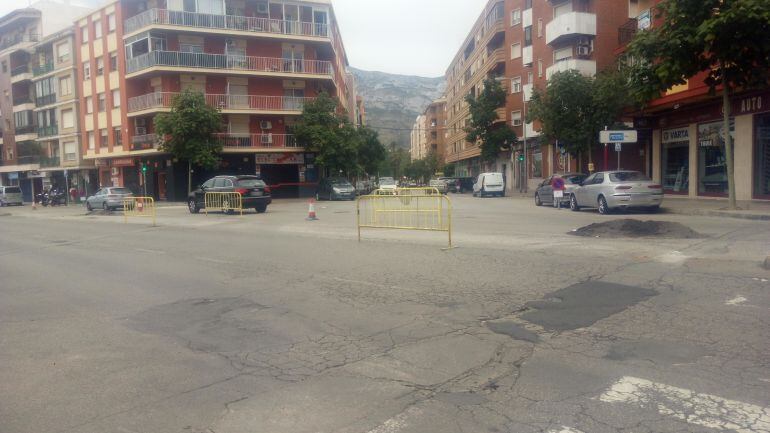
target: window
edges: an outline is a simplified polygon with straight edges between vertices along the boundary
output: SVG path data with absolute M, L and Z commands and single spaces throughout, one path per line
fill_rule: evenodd
M 94 150 L 95 148 L 95 139 L 94 132 L 92 131 L 90 131 L 87 133 L 88 137 L 88 147 L 90 150 Z
M 71 83 L 72 85 L 71 77 L 67 76 L 68 77 L 63 77 L 59 79 L 59 94 L 62 96 L 70 95 L 72 92 L 72 88 Z
M 102 57 L 100 57 L 96 59 L 96 76 L 102 76 L 104 72 L 104 61 Z
M 524 5 L 524 9 L 531 9 L 532 7 L 532 0 L 525 0 Z
M 97 95 L 98 99 L 98 111 L 103 113 L 106 109 L 106 98 L 105 93 L 100 93 Z
M 90 80 L 91 76 L 90 66 L 90 62 L 89 61 L 85 61 L 84 63 L 83 61 L 83 68 L 84 80 Z
M 63 110 L 61 111 L 61 115 L 62 127 L 65 128 L 74 128 L 74 114 L 72 109 L 66 109 L 68 110 Z
M 554 59 L 554 63 L 558 62 L 559 61 L 568 59 L 572 57 L 572 48 L 571 46 L 560 49 L 556 50 L 555 50 L 553 55 Z
M 541 78 L 542 78 L 543 74 L 543 63 L 542 59 L 538 59 L 537 63 L 538 65 L 538 77 Z
M 110 34 L 116 30 L 116 21 L 115 14 L 109 14 L 108 17 L 108 30 Z
M 180 50 L 181 52 L 190 53 L 203 53 L 203 46 L 198 44 L 180 43 Z
M 75 142 L 65 142 L 63 148 L 64 146 L 64 161 L 73 161 L 77 159 L 77 146 Z
M 522 124 L 522 112 L 520 111 L 513 111 L 511 114 L 512 121 L 512 125 L 515 126 L 521 126 Z
M 520 9 L 516 9 L 511 11 L 511 26 L 515 26 L 521 24 L 521 19 L 522 21 L 521 15 L 521 11 Z
M 117 52 L 112 52 L 114 53 L 110 53 L 109 57 L 110 65 L 110 72 L 117 71 L 118 69 L 118 65 Z
M 113 128 L 114 142 L 114 146 L 122 146 L 122 136 L 121 127 L 118 126 Z
M 511 93 L 519 93 L 523 90 L 522 89 L 521 77 L 514 77 L 511 81 Z
M 538 18 L 538 25 L 537 36 L 538 38 L 542 38 L 543 36 L 543 21 L 541 17 L 539 20 Z
M 533 84 L 534 81 L 533 74 L 532 72 L 528 72 L 528 79 L 527 83 L 529 84 Z
M 95 39 L 98 39 L 102 37 L 102 29 L 101 20 L 96 20 L 93 22 L 94 28 Z
M 107 129 L 100 129 L 99 134 L 100 132 L 100 146 L 103 147 L 108 147 L 108 134 Z
M 82 43 L 86 44 L 89 40 L 89 35 L 88 26 L 85 26 L 81 27 L 81 35 Z
M 531 177 L 535 178 L 539 178 L 543 176 L 542 169 L 542 151 L 538 150 L 533 152 L 531 160 Z
M 64 42 L 57 45 L 56 48 L 57 58 L 57 62 L 60 63 L 66 62 L 70 60 L 70 47 L 69 42 Z
M 532 44 L 532 26 L 527 26 L 524 30 L 524 45 L 527 46 L 531 46 Z
M 708 123 L 698 125 L 698 193 L 702 195 L 726 195 L 728 191 L 726 155 L 723 130 L 722 121 Z M 734 119 L 730 118 L 730 134 L 735 140 L 735 124 Z
M 118 89 L 114 89 L 116 90 L 112 90 L 112 108 L 117 108 L 121 106 L 120 94 L 120 90 Z
M 91 96 L 87 96 L 89 97 L 86 97 L 86 113 L 88 114 L 92 114 L 93 112 L 93 99 Z
M 521 57 L 521 45 L 520 43 L 516 43 L 511 45 L 511 59 L 516 59 Z

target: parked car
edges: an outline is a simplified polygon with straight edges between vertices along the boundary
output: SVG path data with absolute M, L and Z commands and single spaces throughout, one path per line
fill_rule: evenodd
M 372 182 L 368 180 L 358 180 L 355 185 L 355 189 L 356 195 L 364 195 L 369 194 L 372 190 Z
M 538 186 L 535 192 L 535 202 L 536 206 L 541 206 L 545 203 L 553 205 L 553 191 L 552 184 L 554 179 L 558 177 L 564 179 L 565 189 L 564 194 L 562 199 L 560 199 L 560 205 L 562 204 L 569 205 L 570 197 L 571 193 L 580 186 L 580 184 L 587 176 L 581 173 L 565 173 L 563 174 L 556 174 L 546 179 L 540 184 Z
M 473 186 L 475 183 L 476 179 L 472 177 L 459 177 L 457 179 L 459 183 L 459 187 L 458 192 L 461 193 L 467 192 L 469 191 L 473 191 Z
M 325 199 L 332 200 L 354 200 L 356 196 L 356 191 L 349 181 L 343 178 L 327 178 L 322 180 L 319 184 L 316 196 L 317 200 Z
M 447 191 L 452 193 L 456 193 L 459 192 L 460 186 L 460 184 L 459 179 L 448 177 L 439 177 L 438 179 L 443 181 L 446 182 L 447 186 Z
M 395 190 L 399 187 L 393 177 L 381 177 L 379 180 L 378 185 L 378 189 L 385 190 Z
M 573 211 L 577 211 L 584 207 L 591 208 L 597 208 L 600 214 L 607 214 L 616 209 L 623 209 L 636 208 L 645 209 L 653 212 L 659 210 L 663 200 L 663 191 L 661 185 L 653 182 L 645 175 L 637 171 L 607 171 L 594 173 L 586 178 L 570 195 L 570 207 Z
M 447 194 L 448 190 L 448 184 L 446 181 L 439 179 L 429 180 L 429 187 L 435 188 L 442 194 Z
M 19 206 L 23 205 L 22 190 L 17 186 L 0 186 L 0 206 L 6 206 L 15 205 Z
M 254 208 L 258 214 L 266 212 L 268 205 L 272 204 L 271 190 L 258 176 L 252 176 L 240 175 L 238 176 L 217 176 L 206 181 L 197 189 L 188 196 L 188 208 L 190 212 L 194 214 L 205 208 L 205 194 L 208 192 L 238 192 L 242 197 L 242 205 L 243 209 Z
M 106 211 L 110 211 L 118 209 L 122 210 L 124 206 L 123 202 L 125 198 L 133 197 L 133 193 L 128 188 L 120 187 L 107 187 L 99 189 L 94 195 L 87 197 L 85 205 L 87 210 L 90 211 L 101 208 Z
M 488 195 L 504 197 L 505 191 L 505 185 L 502 173 L 483 173 L 479 175 L 473 186 L 473 196 L 484 197 Z

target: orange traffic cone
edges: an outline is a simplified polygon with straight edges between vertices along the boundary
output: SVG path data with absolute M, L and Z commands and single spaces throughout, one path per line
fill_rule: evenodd
M 310 198 L 309 203 L 309 207 L 307 221 L 314 221 L 318 220 L 315 209 L 315 200 Z

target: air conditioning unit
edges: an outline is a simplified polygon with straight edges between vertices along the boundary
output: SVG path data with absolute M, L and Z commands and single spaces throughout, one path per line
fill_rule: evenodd
M 120 172 L 118 167 L 112 167 L 111 170 L 111 175 L 113 176 L 117 176 L 121 173 Z
M 586 56 L 590 55 L 591 51 L 591 50 L 590 46 L 582 45 L 581 45 L 577 47 L 577 55 L 580 56 Z
M 272 123 L 273 122 L 267 121 L 261 121 L 260 124 L 260 128 L 264 130 L 269 130 L 273 128 Z
M 141 127 L 137 126 L 135 129 L 136 134 L 134 135 L 146 135 L 147 133 L 146 127 Z
M 578 40 L 577 44 L 581 46 L 590 46 L 591 44 L 591 39 L 587 37 L 579 37 Z
M 271 134 L 265 134 L 261 135 L 261 143 L 264 145 L 271 145 L 273 142 L 273 135 Z
M 268 14 L 269 12 L 269 7 L 267 3 L 257 3 L 257 13 L 260 14 Z

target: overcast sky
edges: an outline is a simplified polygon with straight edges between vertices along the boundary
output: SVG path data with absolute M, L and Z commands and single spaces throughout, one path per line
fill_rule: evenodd
M 361 69 L 431 77 L 442 76 L 487 1 L 483 0 L 333 0 L 334 5 L 351 66 Z M 0 0 L 0 17 L 14 9 L 28 6 L 29 0 Z M 106 2 L 102 0 L 70 0 L 74 4 L 94 6 Z

